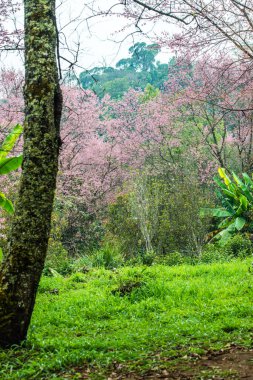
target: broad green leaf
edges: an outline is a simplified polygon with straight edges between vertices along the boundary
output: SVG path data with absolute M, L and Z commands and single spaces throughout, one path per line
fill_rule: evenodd
M 228 242 L 227 241 L 231 238 L 232 231 L 229 231 L 228 227 L 227 229 L 225 229 L 221 231 L 217 234 L 216 234 L 212 240 L 219 240 L 219 244 L 224 245 Z
M 234 200 L 238 200 L 238 198 L 236 194 L 235 193 L 228 190 L 224 190 L 226 189 L 222 190 L 224 194 L 225 194 L 231 198 L 236 199 Z
M 21 166 L 23 157 L 21 154 L 20 156 L 4 158 L 0 160 L 0 175 L 7 174 L 17 169 Z
M 17 124 L 8 135 L 0 146 L 0 159 L 5 158 L 13 148 L 16 142 L 20 135 L 23 131 L 23 127 L 19 124 Z
M 14 213 L 14 208 L 12 202 L 2 193 L 0 193 L 0 207 L 6 211 L 7 213 L 12 214 Z
M 253 186 L 253 181 L 252 180 L 247 173 L 243 173 L 242 175 L 245 181 L 245 183 L 251 186 Z
M 226 185 L 217 177 L 216 176 L 213 178 L 214 180 L 218 185 L 220 187 L 223 189 L 227 189 Z
M 232 173 L 233 177 L 237 185 L 240 185 L 238 186 L 243 187 L 244 185 L 244 184 L 237 175 L 233 172 Z
M 240 187 L 237 187 L 239 186 L 233 183 L 231 181 L 228 186 L 227 185 L 228 190 L 236 194 L 240 193 L 240 189 L 241 191 Z
M 237 217 L 235 220 L 235 228 L 239 231 L 244 227 L 246 223 L 246 219 L 242 217 Z
M 242 216 L 244 211 L 242 205 L 240 204 L 235 213 L 236 218 L 237 217 Z
M 200 216 L 203 217 L 207 216 L 212 217 L 226 217 L 231 216 L 234 214 L 224 209 L 220 208 L 216 209 L 206 208 L 201 208 L 200 211 Z
M 222 229 L 226 228 L 232 223 L 231 218 L 227 218 L 221 222 L 218 226 L 218 228 L 222 228 Z
M 241 195 L 240 198 L 240 202 L 244 211 L 246 211 L 248 209 L 249 203 L 247 199 L 244 195 Z
M 248 200 L 248 201 L 253 202 L 253 196 L 250 192 L 250 191 L 245 185 L 243 188 L 242 186 L 242 191 L 244 195 L 245 195 Z
M 1 246 L 0 249 L 0 264 L 3 259 L 3 252 Z

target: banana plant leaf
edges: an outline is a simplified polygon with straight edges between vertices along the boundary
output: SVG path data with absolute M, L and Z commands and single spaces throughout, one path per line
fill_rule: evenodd
M 243 173 L 242 175 L 244 179 L 246 184 L 252 186 L 253 188 L 253 181 L 252 180 L 247 173 Z
M 226 191 L 227 187 L 216 175 L 213 179 L 214 179 L 214 180 L 221 189 L 225 189 Z
M 231 198 L 235 199 L 236 201 L 238 198 L 238 196 L 233 192 L 229 190 L 225 189 L 222 190 L 224 194 Z
M 200 216 L 203 217 L 207 216 L 212 217 L 219 217 L 217 218 L 223 217 L 221 218 L 226 217 L 233 216 L 234 213 L 232 213 L 225 209 L 219 208 L 214 209 L 210 208 L 201 208 L 200 211 Z
M 0 161 L 0 175 L 8 174 L 9 173 L 17 169 L 21 166 L 23 158 L 23 156 L 21 155 L 19 156 L 10 157 L 6 158 L 2 158 Z
M 17 124 L 8 135 L 0 146 L 0 160 L 6 157 L 10 152 L 13 148 L 17 140 L 23 131 L 23 127 L 19 124 Z
M 235 227 L 238 231 L 242 230 L 246 223 L 247 222 L 245 218 L 243 217 L 237 217 L 235 220 Z
M 14 212 L 14 208 L 12 202 L 2 193 L 0 193 L 0 207 L 5 210 L 8 214 L 13 214 Z
M 232 173 L 233 177 L 238 186 L 240 186 L 242 189 L 244 186 L 244 184 L 237 175 L 233 172 Z

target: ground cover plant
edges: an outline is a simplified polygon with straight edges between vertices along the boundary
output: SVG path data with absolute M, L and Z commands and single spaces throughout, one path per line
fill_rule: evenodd
M 212 350 L 220 350 L 233 345 L 248 348 L 252 347 L 252 334 L 253 314 L 252 298 L 253 294 L 251 264 L 251 257 L 244 260 L 235 259 L 229 263 L 216 263 L 170 267 L 165 265 L 126 267 L 113 270 L 93 269 L 85 273 L 75 273 L 68 277 L 43 277 L 40 284 L 35 310 L 30 327 L 28 341 L 22 346 L 0 351 L 0 379 L 54 379 L 77 378 L 107 379 L 117 367 L 123 379 L 125 373 L 136 373 L 148 378 L 148 371 L 154 369 L 168 373 L 183 360 L 186 366 L 192 366 L 192 361 Z M 221 378 L 233 378 L 229 371 Z

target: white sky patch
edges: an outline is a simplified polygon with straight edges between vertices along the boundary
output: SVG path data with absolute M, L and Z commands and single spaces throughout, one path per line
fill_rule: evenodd
M 128 57 L 128 48 L 137 42 L 143 41 L 150 45 L 153 41 L 154 36 L 160 34 L 165 26 L 161 23 L 151 24 L 145 26 L 145 33 L 149 38 L 137 32 L 134 26 L 123 31 L 129 21 L 123 17 L 111 16 L 92 17 L 92 12 L 90 8 L 95 3 L 94 0 L 57 0 L 57 17 L 58 27 L 60 32 L 61 48 L 60 54 L 63 58 L 60 65 L 64 71 L 71 65 L 66 61 L 75 62 L 77 47 L 79 43 L 79 53 L 74 72 L 79 73 L 86 69 L 88 70 L 96 66 L 115 66 L 116 62 L 123 58 Z M 23 54 L 16 52 L 9 52 L 1 55 L 0 61 L 0 65 L 6 68 L 23 69 Z M 101 10 L 107 10 L 118 1 L 116 0 L 100 0 L 96 2 Z M 168 62 L 171 56 L 168 50 L 163 49 L 157 58 L 162 62 Z M 16 16 L 16 24 L 18 28 L 23 29 L 23 11 L 21 10 Z M 121 5 L 113 8 L 120 13 L 123 9 Z M 171 25 L 171 30 L 176 31 L 175 26 Z M 10 21 L 10 27 L 12 26 Z

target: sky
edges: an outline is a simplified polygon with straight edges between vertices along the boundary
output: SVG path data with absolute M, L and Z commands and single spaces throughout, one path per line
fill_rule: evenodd
M 113 16 L 107 17 L 91 17 L 93 12 L 89 9 L 95 3 L 101 10 L 107 10 L 118 1 L 116 0 L 99 0 L 96 2 L 93 0 L 57 0 L 57 12 L 58 28 L 60 31 L 61 40 L 65 43 L 61 51 L 61 55 L 68 60 L 73 61 L 78 41 L 80 45 L 78 57 L 78 61 L 75 70 L 77 74 L 86 69 L 87 70 L 97 66 L 113 66 L 122 58 L 128 57 L 128 48 L 138 41 L 144 41 L 148 44 L 154 42 L 149 38 L 145 37 L 139 33 L 136 33 L 136 28 L 132 27 L 120 32 L 127 24 L 127 20 L 122 17 Z M 0 63 L 2 67 L 13 67 L 16 69 L 22 69 L 23 65 L 22 54 L 12 53 L 8 53 L 8 55 L 2 55 Z M 163 27 L 160 23 L 154 25 L 146 25 L 146 33 L 151 37 L 161 32 Z M 168 51 L 162 50 L 158 57 L 161 62 L 168 62 L 171 55 Z M 21 10 L 16 18 L 17 27 L 23 28 L 23 15 Z M 70 64 L 62 58 L 61 63 L 63 69 L 67 69 Z M 114 7 L 115 10 L 121 11 L 123 6 Z M 69 53 L 73 50 L 73 54 Z

